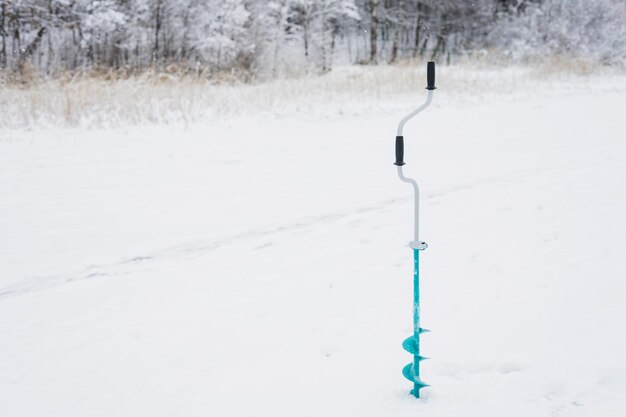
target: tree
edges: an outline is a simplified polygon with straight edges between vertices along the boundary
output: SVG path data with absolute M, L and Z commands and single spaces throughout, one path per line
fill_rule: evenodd
M 3 0 L 0 4 L 0 35 L 1 39 L 0 46 L 0 70 L 4 70 L 7 64 L 6 43 L 6 38 L 8 34 L 6 28 L 6 4 Z
M 305 58 L 309 58 L 311 46 L 316 47 L 320 53 L 319 61 L 322 71 L 328 71 L 332 66 L 332 58 L 334 53 L 336 37 L 342 28 L 346 27 L 345 22 L 360 19 L 357 8 L 353 0 L 291 0 L 288 23 L 294 27 L 299 28 L 302 34 Z
M 372 64 L 376 64 L 378 61 L 378 26 L 379 28 L 378 9 L 379 4 L 378 0 L 367 0 L 367 10 L 369 14 L 370 22 L 370 51 L 369 62 Z

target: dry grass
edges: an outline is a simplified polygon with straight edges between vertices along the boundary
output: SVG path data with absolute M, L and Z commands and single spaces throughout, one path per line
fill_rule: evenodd
M 424 64 L 405 64 L 394 66 L 363 66 L 343 67 L 321 76 L 309 76 L 258 83 L 218 82 L 191 75 L 167 74 L 146 74 L 121 78 L 111 74 L 100 74 L 25 83 L 0 83 L 0 129 L 17 129 L 54 126 L 108 127 L 137 125 L 147 123 L 186 123 L 240 116 L 305 114 L 310 111 L 322 112 L 330 107 L 356 113 L 372 103 L 382 103 L 415 94 L 415 88 L 425 83 Z M 569 62 L 547 65 L 530 65 L 519 67 L 478 63 L 474 62 L 439 67 L 438 81 L 442 90 L 459 92 L 463 94 L 489 91 L 505 94 L 532 86 L 542 80 L 548 81 L 556 75 L 567 73 L 571 76 L 587 75 L 594 67 Z

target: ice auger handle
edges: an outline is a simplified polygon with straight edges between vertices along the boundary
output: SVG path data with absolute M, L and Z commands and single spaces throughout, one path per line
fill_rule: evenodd
M 432 90 L 436 89 L 435 84 L 435 62 L 431 62 L 433 61 L 427 63 L 427 85 L 426 89 L 428 90 Z
M 405 165 L 404 160 L 403 162 L 404 154 L 404 141 L 403 136 L 396 136 L 395 149 L 396 162 L 393 164 L 397 166 L 401 166 Z
M 396 136 L 395 149 L 396 160 L 394 164 L 399 167 L 405 165 L 403 160 L 404 156 L 404 147 L 403 130 L 405 123 L 418 114 L 427 107 L 429 106 L 432 100 L 433 92 L 436 89 L 435 84 L 435 63 L 431 61 L 427 63 L 427 85 L 426 89 L 429 90 L 426 102 L 421 106 L 404 117 L 399 123 Z

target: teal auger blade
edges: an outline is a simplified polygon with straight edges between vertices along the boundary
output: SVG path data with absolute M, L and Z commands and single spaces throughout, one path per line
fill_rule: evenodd
M 413 336 L 410 336 L 402 342 L 402 346 L 404 350 L 412 354 L 415 354 L 416 352 L 415 340 Z
M 419 399 L 420 397 L 420 395 L 419 390 L 425 387 L 429 386 L 430 385 L 426 385 L 424 386 L 418 386 L 410 391 L 410 394 L 414 396 L 414 397 Z
M 403 368 L 402 372 L 404 377 L 422 388 L 430 386 L 420 379 L 420 377 L 415 375 L 413 365 L 413 363 L 409 363 Z
M 414 382 L 415 377 L 414 375 L 413 368 L 413 364 L 411 362 L 402 369 L 402 373 L 405 378 L 412 382 Z
M 419 360 L 424 360 L 429 359 L 429 358 L 419 355 L 419 353 L 417 348 L 417 344 L 414 336 L 409 337 L 403 341 L 402 346 L 406 351 L 414 355 L 418 356 Z

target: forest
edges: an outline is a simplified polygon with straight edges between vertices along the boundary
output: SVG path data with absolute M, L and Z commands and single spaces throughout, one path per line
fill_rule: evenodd
M 207 77 L 228 74 L 244 80 L 282 77 L 300 73 L 325 73 L 338 64 L 387 64 L 416 59 L 432 59 L 446 64 L 456 60 L 487 57 L 516 61 L 539 59 L 545 56 L 580 57 L 602 65 L 623 65 L 626 55 L 626 0 L 487 0 L 465 1 L 442 0 L 74 0 L 0 0 L 0 77 L 13 74 L 36 74 L 53 77 L 69 72 L 112 71 L 129 74 L 153 71 L 196 73 Z

